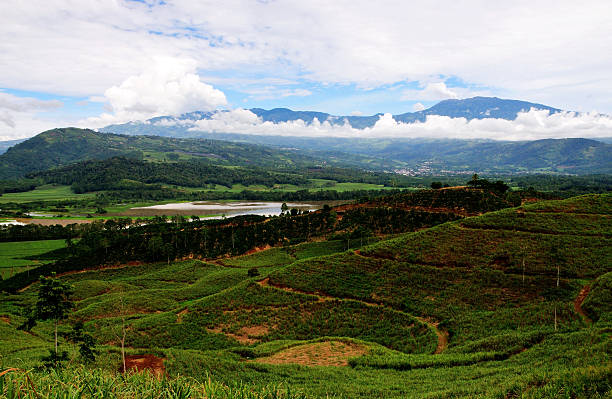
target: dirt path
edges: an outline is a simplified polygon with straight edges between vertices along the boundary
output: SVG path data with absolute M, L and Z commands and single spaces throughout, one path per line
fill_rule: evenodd
M 445 350 L 448 344 L 448 340 L 449 336 L 447 332 L 438 328 L 439 323 L 431 321 L 425 318 L 413 316 L 413 315 L 400 311 L 379 303 L 369 302 L 362 300 L 350 298 L 345 298 L 335 297 L 319 292 L 308 292 L 272 283 L 269 277 L 257 282 L 262 286 L 270 287 L 287 292 L 316 296 L 319 302 L 336 300 L 339 301 L 350 301 L 359 303 L 367 306 L 383 308 L 395 312 L 414 318 L 426 325 L 435 332 L 438 342 L 434 354 L 440 354 Z
M 574 302 L 574 308 L 577 313 L 580 314 L 587 323 L 591 323 L 592 321 L 587 315 L 585 311 L 582 308 L 582 304 L 587 296 L 590 290 L 590 286 L 586 284 L 582 289 L 576 298 Z

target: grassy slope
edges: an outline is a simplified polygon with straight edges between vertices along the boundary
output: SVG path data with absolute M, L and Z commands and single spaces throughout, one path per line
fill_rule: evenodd
M 609 221 L 612 208 L 610 195 L 584 197 L 558 202 L 540 203 L 470 218 L 380 242 L 361 249 L 319 257 L 345 248 L 336 242 L 304 244 L 286 249 L 276 248 L 216 264 L 194 261 L 136 266 L 70 275 L 64 278 L 75 285 L 78 302 L 73 318 L 85 319 L 89 328 L 103 344 L 114 345 L 121 314 L 128 314 L 128 342 L 132 352 L 155 353 L 166 358 L 168 372 L 205 378 L 209 373 L 221 382 L 231 383 L 239 380 L 259 386 L 284 382 L 313 396 L 342 392 L 345 397 L 517 397 L 557 397 L 562 392 L 570 397 L 596 397 L 593 392 L 610 390 L 610 345 L 609 273 L 612 269 Z M 354 337 L 370 347 L 369 355 L 351 360 L 352 367 L 305 367 L 244 362 L 246 358 L 261 357 L 322 336 Z M 33 300 L 35 292 L 32 288 L 21 295 L 2 297 L 0 313 L 10 317 L 10 324 L 0 321 L 0 334 L 8 339 L 0 344 L 3 365 L 32 366 L 50 338 L 50 324 L 41 324 L 29 335 L 14 330 L 19 307 Z M 437 338 L 431 329 L 409 315 L 424 317 L 440 322 L 439 328 L 450 331 L 450 344 L 442 355 L 431 355 Z M 586 283 L 594 287 L 585 300 L 585 309 L 597 322 L 591 325 L 575 311 L 573 301 Z M 98 359 L 98 366 L 113 369 L 120 358 L 115 348 Z M 255 283 L 269 274 L 271 283 L 292 288 L 294 292 Z M 246 269 L 256 266 L 261 276 L 249 279 Z M 237 342 L 241 336 L 260 341 L 250 344 Z M 560 271 L 560 285 L 556 286 L 557 263 Z M 337 300 L 321 300 L 321 293 Z M 555 311 L 559 329 L 553 329 Z M 520 226 L 520 231 L 509 230 L 508 226 Z M 260 332 L 248 335 L 254 326 Z
M 26 241 L 17 243 L 9 242 L 0 242 L 0 277 L 7 278 L 13 274 L 35 266 L 45 262 L 34 258 L 37 256 L 66 246 L 65 240 L 43 240 L 41 241 Z

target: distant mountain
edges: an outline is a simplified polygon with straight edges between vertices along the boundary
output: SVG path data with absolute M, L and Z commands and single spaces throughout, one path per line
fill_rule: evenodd
M 469 120 L 476 119 L 494 118 L 498 119 L 515 120 L 519 112 L 525 112 L 531 109 L 542 110 L 546 110 L 552 113 L 562 112 L 562 110 L 540 104 L 516 100 L 501 99 L 494 97 L 475 97 L 466 99 L 453 99 L 445 100 L 425 110 L 417 112 L 403 114 L 394 116 L 397 121 L 408 123 L 418 121 L 425 121 L 427 115 L 434 115 L 447 116 L 453 118 L 463 117 Z
M 495 118 L 514 120 L 520 112 L 528 111 L 532 108 L 538 110 L 546 110 L 553 114 L 562 110 L 544 105 L 525 101 L 501 99 L 494 97 L 475 97 L 461 100 L 452 99 L 443 101 L 423 111 L 405 113 L 392 116 L 396 121 L 407 123 L 424 122 L 428 115 L 448 116 L 454 118 L 462 117 L 468 120 L 476 119 Z M 100 131 L 122 134 L 141 134 L 145 131 L 151 134 L 166 136 L 185 137 L 194 136 L 200 134 L 199 132 L 190 132 L 189 128 L 194 126 L 193 122 L 204 119 L 210 119 L 217 113 L 222 113 L 228 111 L 203 112 L 197 111 L 176 116 L 163 116 L 150 119 L 145 122 L 132 122 L 125 124 L 107 126 Z M 328 122 L 335 125 L 349 123 L 353 128 L 360 129 L 374 126 L 382 114 L 377 114 L 369 116 L 359 116 L 333 115 L 321 112 L 305 111 L 295 111 L 285 108 L 277 108 L 269 110 L 258 108 L 249 109 L 264 122 L 271 122 L 275 123 L 301 120 L 308 124 L 312 123 L 315 118 L 320 122 Z

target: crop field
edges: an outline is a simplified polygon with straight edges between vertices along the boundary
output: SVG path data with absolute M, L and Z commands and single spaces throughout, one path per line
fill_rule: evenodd
M 43 240 L 41 241 L 25 241 L 17 243 L 11 242 L 0 242 L 0 274 L 3 278 L 7 278 L 11 275 L 20 271 L 26 270 L 48 261 L 36 259 L 36 256 L 43 254 L 50 251 L 65 247 L 66 245 L 65 240 Z
M 295 245 L 257 248 L 242 256 L 149 263 L 109 264 L 96 269 L 65 273 L 60 279 L 73 286 L 75 307 L 59 332 L 69 332 L 69 325 L 81 321 L 96 340 L 99 354 L 94 362 L 80 367 L 77 347 L 61 338 L 60 343 L 71 360 L 67 370 L 38 375 L 31 384 L 19 371 L 0 376 L 0 396 L 50 398 L 53 391 L 70 393 L 69 375 L 92 388 L 81 397 L 305 398 L 561 398 L 607 398 L 612 392 L 612 236 L 612 195 L 593 195 L 561 201 L 540 202 L 469 217 L 414 232 L 365 240 L 320 239 Z M 53 343 L 53 322 L 40 322 L 28 333 L 15 328 L 25 321 L 23 310 L 36 301 L 38 283 L 17 294 L 0 293 L 0 368 L 32 369 Z M 153 373 L 117 375 L 121 363 L 120 336 L 125 333 L 126 353 L 130 359 L 156 360 Z
M 76 194 L 71 190 L 70 186 L 54 185 L 49 184 L 37 187 L 37 188 L 31 191 L 15 193 L 5 193 L 0 196 L 0 203 L 6 203 L 13 202 L 20 203 L 38 201 L 54 201 L 76 199 L 82 199 L 93 198 L 94 194 Z

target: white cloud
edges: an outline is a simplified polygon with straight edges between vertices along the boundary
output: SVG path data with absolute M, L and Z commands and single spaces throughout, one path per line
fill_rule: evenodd
M 569 112 L 550 114 L 545 110 L 532 110 L 520 113 L 514 121 L 490 118 L 480 120 L 431 115 L 422 123 L 403 123 L 395 121 L 390 114 L 383 114 L 372 128 L 355 129 L 346 123 L 339 125 L 330 124 L 327 120 L 322 122 L 315 119 L 310 125 L 301 120 L 277 123 L 264 122 L 249 110 L 239 109 L 231 111 L 217 113 L 213 119 L 196 121 L 191 130 L 197 131 L 266 135 L 318 137 L 377 138 L 444 138 L 467 139 L 485 138 L 496 140 L 532 140 L 548 138 L 565 138 L 580 137 L 587 138 L 610 137 L 612 133 L 612 118 L 604 115 L 591 113 L 579 114 Z
M 351 116 L 362 116 L 363 114 L 363 112 L 356 110 L 350 113 Z
M 417 112 L 426 109 L 426 108 L 422 103 L 418 102 L 413 105 L 413 110 Z
M 425 101 L 437 101 L 449 99 L 467 98 L 477 96 L 487 96 L 491 95 L 490 91 L 478 90 L 473 90 L 468 88 L 456 87 L 448 87 L 445 82 L 437 81 L 439 82 L 429 82 L 422 84 L 420 89 L 409 89 L 403 90 L 400 99 L 404 101 L 412 101 L 416 100 Z
M 195 73 L 196 63 L 192 60 L 169 58 L 157 58 L 155 63 L 149 67 L 141 74 L 132 76 L 126 79 L 118 86 L 111 87 L 104 92 L 104 96 L 112 113 L 105 113 L 98 117 L 88 119 L 86 123 L 97 126 L 101 126 L 111 123 L 118 123 L 136 120 L 142 120 L 157 116 L 174 115 L 192 111 L 210 111 L 227 104 L 224 93 L 201 81 L 199 76 Z
M 21 97 L 0 91 L 0 140 L 8 140 L 16 138 L 31 136 L 34 128 L 51 128 L 55 122 L 41 120 L 38 115 L 39 113 L 56 109 L 62 107 L 63 103 L 57 100 L 44 100 L 28 97 Z
M 499 89 L 504 96 L 543 102 L 569 109 L 595 109 L 611 113 L 612 82 L 611 71 L 612 28 L 609 0 L 592 0 L 585 4 L 574 0 L 542 1 L 520 0 L 495 4 L 482 0 L 423 2 L 327 0 L 263 2 L 245 0 L 209 1 L 167 0 L 163 5 L 150 6 L 133 1 L 65 0 L 26 1 L 4 0 L 0 4 L 0 43 L 0 86 L 34 91 L 85 96 L 99 95 L 128 76 L 138 75 L 158 56 L 192 59 L 200 72 L 243 71 L 242 76 L 255 77 L 261 76 L 289 80 L 306 79 L 323 84 L 355 84 L 361 87 L 373 87 L 403 81 L 429 82 L 435 76 L 456 76 L 469 83 Z
M 0 109 L 4 109 L 19 112 L 43 111 L 58 108 L 63 105 L 61 101 L 55 100 L 40 100 L 35 98 L 14 96 L 15 95 L 0 91 Z

